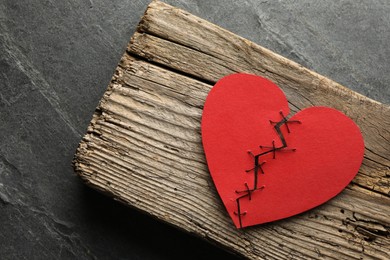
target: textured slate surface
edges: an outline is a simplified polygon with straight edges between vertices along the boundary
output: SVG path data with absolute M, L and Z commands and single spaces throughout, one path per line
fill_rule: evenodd
M 0 230 L 0 259 L 58 258 L 103 259 L 158 259 L 214 257 L 234 258 L 221 250 L 145 216 L 85 187 L 72 171 L 71 161 L 76 148 L 87 126 L 95 107 L 111 77 L 112 73 L 149 1 L 77 1 L 2 0 L 0 4 Z M 351 0 L 333 4 L 323 1 L 304 1 L 284 3 L 275 1 L 213 1 L 213 7 L 206 1 L 189 1 L 166 1 L 208 20 L 266 47 L 363 94 L 386 104 L 390 104 L 390 76 L 388 62 L 390 58 L 390 15 L 390 5 L 384 1 L 356 2 Z

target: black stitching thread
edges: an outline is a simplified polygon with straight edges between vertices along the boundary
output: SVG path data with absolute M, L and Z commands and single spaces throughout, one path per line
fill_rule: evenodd
M 264 174 L 264 171 L 262 167 L 266 162 L 264 161 L 259 164 L 259 158 L 269 153 L 273 153 L 273 159 L 276 159 L 276 151 L 291 151 L 295 152 L 297 150 L 294 148 L 287 148 L 288 146 L 284 136 L 281 130 L 281 126 L 285 125 L 289 134 L 290 130 L 288 126 L 289 123 L 297 123 L 301 124 L 301 121 L 297 120 L 288 120 L 281 110 L 280 112 L 282 118 L 280 121 L 276 122 L 270 120 L 269 122 L 276 125 L 274 127 L 282 143 L 282 146 L 278 147 L 275 146 L 275 140 L 272 141 L 272 146 L 265 146 L 259 145 L 260 149 L 264 149 L 268 148 L 269 150 L 260 153 L 255 155 L 250 151 L 247 152 L 253 157 L 254 161 L 254 166 L 252 169 L 246 170 L 247 173 L 253 170 L 254 174 L 254 182 L 253 187 L 254 188 L 250 189 L 247 183 L 244 184 L 246 188 L 245 190 L 236 190 L 235 192 L 242 195 L 236 198 L 237 210 L 233 213 L 239 217 L 239 223 L 241 229 L 242 227 L 242 216 L 247 215 L 247 211 L 241 212 L 240 200 L 246 197 L 250 200 L 252 199 L 252 193 L 258 190 L 262 190 L 266 187 L 263 185 L 258 188 L 258 175 L 260 170 L 261 174 Z

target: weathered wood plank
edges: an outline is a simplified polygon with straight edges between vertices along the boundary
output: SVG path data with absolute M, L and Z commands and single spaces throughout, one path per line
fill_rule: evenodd
M 328 79 L 204 20 L 155 0 L 150 6 L 141 21 L 138 31 L 133 37 L 92 120 L 87 133 L 80 144 L 74 161 L 76 172 L 91 186 L 104 192 L 125 203 L 186 231 L 197 235 L 246 257 L 279 259 L 292 258 L 389 258 L 390 172 L 390 134 L 387 128 L 390 124 L 390 108 L 360 95 Z M 362 129 L 366 146 L 365 160 L 358 175 L 345 191 L 327 203 L 306 213 L 281 221 L 239 230 L 235 229 L 223 207 L 208 172 L 201 143 L 200 122 L 204 100 L 213 83 L 224 75 L 239 71 L 262 75 L 276 82 L 286 93 L 293 111 L 312 105 L 327 105 L 341 110 L 355 120 Z

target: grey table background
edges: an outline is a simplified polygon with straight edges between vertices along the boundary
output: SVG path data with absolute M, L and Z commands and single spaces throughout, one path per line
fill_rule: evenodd
M 58 0 L 0 0 L 0 259 L 45 259 L 62 258 L 135 259 L 210 258 L 214 257 L 235 258 L 221 250 L 120 204 L 84 186 L 73 172 L 71 161 L 76 148 L 123 52 L 133 32 L 149 1 L 111 0 L 68 1 Z M 384 103 L 390 104 L 390 75 L 389 71 L 390 49 L 390 4 L 386 1 L 284 1 L 184 1 L 166 1 L 208 20 L 270 49 L 369 97 Z

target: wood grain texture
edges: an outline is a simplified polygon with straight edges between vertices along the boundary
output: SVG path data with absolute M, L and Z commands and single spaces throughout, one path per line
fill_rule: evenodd
M 255 259 L 311 259 L 315 258 L 362 259 L 390 259 L 390 227 L 390 107 L 369 99 L 266 49 L 186 12 L 155 0 L 150 4 L 117 68 L 109 86 L 100 103 L 75 156 L 74 165 L 76 171 L 87 184 L 112 196 L 117 200 L 243 256 Z M 339 195 L 325 204 L 303 214 L 276 222 L 238 230 L 233 225 L 220 200 L 209 175 L 201 144 L 200 125 L 203 104 L 212 85 L 221 77 L 234 72 L 247 72 L 267 77 L 283 89 L 289 101 L 292 112 L 311 106 L 329 106 L 340 110 L 353 119 L 360 127 L 364 135 L 366 150 L 362 167 L 353 182 Z

